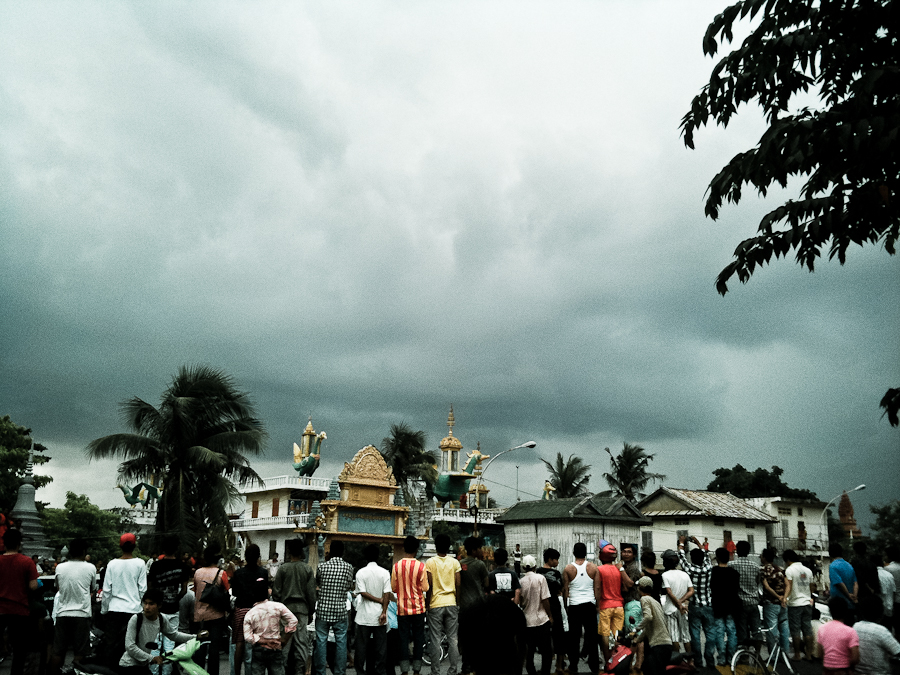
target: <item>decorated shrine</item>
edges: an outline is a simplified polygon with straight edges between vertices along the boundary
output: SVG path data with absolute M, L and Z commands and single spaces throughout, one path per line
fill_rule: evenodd
M 402 542 L 406 535 L 409 508 L 403 504 L 402 492 L 398 492 L 398 486 L 392 471 L 386 464 L 382 454 L 372 445 L 360 449 L 351 461 L 346 463 L 337 480 L 337 490 L 329 493 L 328 498 L 317 503 L 314 513 L 315 519 L 310 528 L 302 528 L 297 531 L 325 536 L 324 547 L 328 551 L 332 539 L 393 544 L 395 560 L 403 556 Z

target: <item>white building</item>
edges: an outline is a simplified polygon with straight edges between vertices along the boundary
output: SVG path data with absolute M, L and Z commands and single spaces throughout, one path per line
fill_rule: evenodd
M 239 518 L 231 522 L 234 532 L 242 541 L 242 549 L 251 544 L 259 545 L 263 559 L 270 558 L 277 552 L 281 561 L 287 560 L 286 541 L 297 537 L 295 530 L 309 527 L 312 502 L 327 498 L 332 481 L 327 478 L 290 476 L 286 475 L 263 479 L 261 483 L 256 481 L 243 483 L 238 487 L 245 499 L 244 511 Z
M 659 556 L 667 549 L 676 549 L 679 535 L 695 536 L 702 543 L 706 540 L 710 552 L 731 542 L 745 540 L 750 543 L 752 553 L 758 554 L 767 544 L 767 528 L 776 524 L 777 519 L 746 501 L 726 493 L 660 487 L 637 505 L 640 511 L 652 520 L 652 525 L 642 527 L 641 550 L 651 549 Z
M 827 558 L 828 538 L 827 522 L 823 524 L 823 516 L 826 503 L 815 499 L 800 499 L 780 497 L 758 497 L 744 500 L 778 520 L 766 526 L 767 533 L 766 540 L 777 549 L 780 553 L 787 549 L 792 549 L 802 557 L 810 555 L 818 556 L 823 553 Z

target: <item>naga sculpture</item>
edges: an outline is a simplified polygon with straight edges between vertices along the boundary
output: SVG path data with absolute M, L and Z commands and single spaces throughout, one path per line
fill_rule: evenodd
M 468 460 L 461 473 L 443 473 L 439 475 L 433 490 L 435 497 L 441 505 L 459 500 L 460 496 L 468 492 L 471 479 L 475 477 L 473 473 L 477 464 L 484 459 L 489 459 L 489 456 L 482 453 L 477 449 L 467 455 Z
M 118 483 L 116 487 L 122 491 L 126 501 L 134 509 L 139 503 L 143 508 L 151 499 L 158 500 L 163 488 L 145 482 L 141 482 L 130 488 Z

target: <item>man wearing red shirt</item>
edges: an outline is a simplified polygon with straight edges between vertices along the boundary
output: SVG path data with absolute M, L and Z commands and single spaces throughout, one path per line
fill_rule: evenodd
M 405 556 L 394 565 L 391 576 L 391 587 L 397 597 L 398 625 L 400 644 L 400 669 L 402 673 L 408 673 L 410 664 L 409 646 L 411 639 L 414 643 L 412 659 L 413 672 L 417 674 L 421 671 L 425 639 L 425 595 L 429 588 L 425 564 L 415 558 L 419 548 L 419 540 L 412 536 L 407 536 L 403 543 Z
M 615 563 L 617 552 L 615 546 L 605 540 L 600 540 L 600 546 L 599 559 L 601 564 L 598 568 L 600 579 L 601 596 L 599 604 L 598 631 L 600 638 L 600 647 L 607 662 L 611 654 L 609 635 L 614 635 L 624 628 L 624 606 L 622 588 L 630 589 L 634 583 L 621 566 Z
M 6 628 L 9 632 L 9 640 L 13 654 L 11 669 L 11 675 L 23 675 L 25 660 L 25 648 L 29 641 L 27 633 L 29 611 L 28 604 L 28 593 L 38 588 L 38 576 L 36 566 L 31 558 L 19 553 L 22 539 L 21 530 L 9 529 L 2 535 L 6 551 L 0 557 L 0 635 Z

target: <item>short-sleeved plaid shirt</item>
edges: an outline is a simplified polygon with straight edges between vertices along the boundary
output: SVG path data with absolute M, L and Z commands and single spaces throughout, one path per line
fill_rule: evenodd
M 347 592 L 352 588 L 354 575 L 352 566 L 340 557 L 335 557 L 319 565 L 316 573 L 318 589 L 316 612 L 317 620 L 332 622 L 342 621 L 347 618 Z
M 687 572 L 691 579 L 694 590 L 694 594 L 690 600 L 691 604 L 697 603 L 701 606 L 711 606 L 710 583 L 712 565 L 708 554 L 704 551 L 703 562 L 699 566 L 692 563 L 686 552 L 682 549 L 677 552 L 680 560 L 683 571 Z
M 753 559 L 749 556 L 743 557 L 738 556 L 728 564 L 739 572 L 740 580 L 740 595 L 742 603 L 746 606 L 759 605 L 760 565 L 758 559 Z

